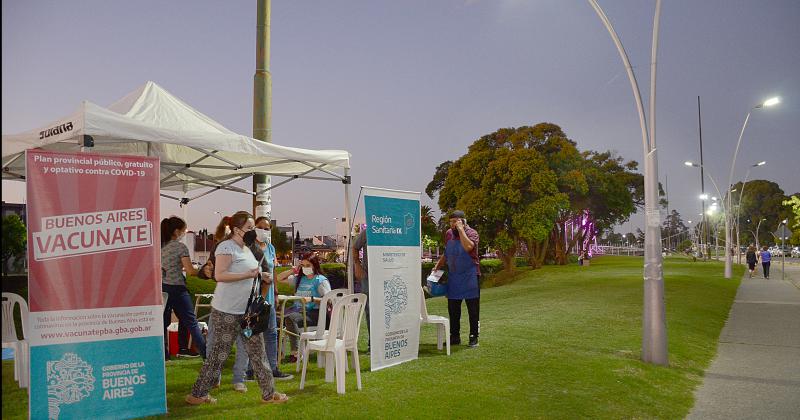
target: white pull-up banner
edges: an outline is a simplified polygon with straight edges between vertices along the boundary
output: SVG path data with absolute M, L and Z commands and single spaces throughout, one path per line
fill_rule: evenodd
M 418 358 L 420 322 L 420 308 L 419 289 L 421 285 L 421 266 L 420 193 L 389 190 L 363 186 L 366 221 L 370 320 L 371 371 L 377 370 Z

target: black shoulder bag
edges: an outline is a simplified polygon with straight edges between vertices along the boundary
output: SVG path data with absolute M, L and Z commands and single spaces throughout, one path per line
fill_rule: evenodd
M 248 338 L 254 334 L 258 334 L 263 332 L 267 329 L 269 322 L 270 305 L 261 294 L 261 272 L 259 272 L 254 278 L 244 317 L 241 322 L 243 335 Z M 259 262 L 259 271 L 261 267 L 261 262 Z M 258 289 L 258 293 L 256 293 L 256 286 Z

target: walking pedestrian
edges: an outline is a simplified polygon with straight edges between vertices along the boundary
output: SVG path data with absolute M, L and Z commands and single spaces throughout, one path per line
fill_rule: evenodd
M 253 218 L 248 212 L 237 212 L 227 222 L 230 228 L 230 234 L 215 249 L 215 277 L 217 284 L 212 302 L 212 309 L 210 318 L 214 339 L 208 355 L 190 394 L 186 398 L 186 402 L 192 405 L 217 402 L 208 393 L 219 381 L 221 369 L 230 352 L 234 339 L 239 336 L 244 336 L 241 324 L 243 320 L 254 277 L 261 271 L 258 262 L 244 242 L 244 235 L 256 227 Z M 262 403 L 283 403 L 289 399 L 286 395 L 275 391 L 272 371 L 265 366 L 265 348 L 262 334 L 258 334 L 244 338 L 244 349 L 248 354 L 261 391 Z
M 752 245 L 750 245 L 747 251 L 746 256 L 746 261 L 748 265 L 749 271 L 749 277 L 752 278 L 754 273 L 757 261 L 757 257 L 755 247 Z
M 762 250 L 760 253 L 761 265 L 762 263 L 763 276 L 765 279 L 769 279 L 769 273 L 771 258 L 771 254 L 768 250 L 768 246 L 763 246 Z

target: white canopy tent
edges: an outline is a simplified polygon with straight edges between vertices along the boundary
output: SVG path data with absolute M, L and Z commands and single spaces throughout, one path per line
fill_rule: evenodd
M 279 146 L 235 133 L 190 106 L 151 81 L 106 108 L 84 100 L 74 113 L 33 130 L 13 135 L 2 135 L 2 179 L 25 180 L 25 150 L 35 148 L 63 151 L 91 151 L 101 153 L 159 157 L 161 162 L 161 196 L 186 203 L 221 189 L 256 195 L 299 178 L 334 181 L 344 183 L 345 203 L 344 213 L 350 230 L 352 226 L 349 192 L 349 152 L 342 150 L 313 150 Z M 233 185 L 258 173 L 284 178 L 262 191 L 252 191 Z M 178 191 L 182 194 L 168 194 L 163 191 Z

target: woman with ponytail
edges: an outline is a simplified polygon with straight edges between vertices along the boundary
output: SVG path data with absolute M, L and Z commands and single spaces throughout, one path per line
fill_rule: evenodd
M 217 402 L 209 394 L 210 389 L 219 383 L 220 372 L 229 355 L 234 340 L 239 336 L 243 336 L 244 348 L 248 355 L 261 391 L 261 398 L 263 403 L 283 403 L 289 399 L 286 395 L 275 391 L 272 371 L 265 366 L 265 348 L 262 333 L 244 337 L 241 324 L 243 320 L 254 279 L 260 272 L 259 263 L 245 244 L 244 237 L 247 232 L 254 230 L 255 224 L 253 216 L 246 212 L 237 212 L 227 222 L 230 231 L 215 249 L 215 278 L 217 282 L 210 315 L 211 333 L 214 337 L 208 356 L 189 395 L 186 398 L 186 402 L 192 405 Z M 225 231 L 225 226 L 221 225 L 216 231 Z
M 189 331 L 200 354 L 205 358 L 206 344 L 198 323 L 187 287 L 185 275 L 197 275 L 197 270 L 192 266 L 187 246 L 182 242 L 187 229 L 186 221 L 178 217 L 173 216 L 162 220 L 161 225 L 161 254 L 162 276 L 162 291 L 168 293 L 168 297 L 163 314 L 165 337 L 167 336 L 166 330 L 171 321 L 171 312 L 174 310 L 182 327 Z M 179 354 L 194 356 L 198 355 L 185 348 L 180 350 Z M 169 349 L 165 347 L 165 358 L 169 359 Z

